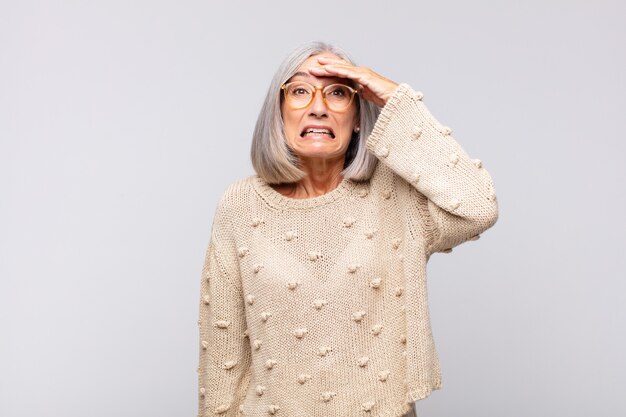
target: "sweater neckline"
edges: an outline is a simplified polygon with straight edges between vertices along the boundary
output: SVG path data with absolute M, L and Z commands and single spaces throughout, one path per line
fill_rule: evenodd
M 275 208 L 279 208 L 297 210 L 303 210 L 323 206 L 339 200 L 355 188 L 355 182 L 344 177 L 336 188 L 322 195 L 314 197 L 301 199 L 293 198 L 285 196 L 274 189 L 265 181 L 256 174 L 253 178 L 253 185 L 256 191 L 266 203 Z

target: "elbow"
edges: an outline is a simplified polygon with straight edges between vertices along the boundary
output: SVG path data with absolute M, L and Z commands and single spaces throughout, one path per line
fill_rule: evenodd
M 499 217 L 499 208 L 494 194 L 493 197 L 488 198 L 484 203 L 475 207 L 474 213 L 466 218 L 467 220 L 471 222 L 473 226 L 472 228 L 475 234 L 477 235 L 492 227 L 497 221 Z

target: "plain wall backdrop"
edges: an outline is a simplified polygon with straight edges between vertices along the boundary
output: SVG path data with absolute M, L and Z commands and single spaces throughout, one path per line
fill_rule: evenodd
M 410 1 L 297 2 L 119 1 L 1 1 L 0 6 L 0 417 L 52 416 L 67 417 L 153 417 L 196 416 L 198 338 L 197 325 L 200 273 L 217 200 L 230 182 L 253 173 L 249 156 L 252 129 L 272 75 L 288 52 L 308 40 L 332 41 L 347 50 L 357 62 L 397 82 L 405 82 L 425 93 L 425 102 L 437 119 L 453 128 L 457 139 L 472 158 L 480 158 L 494 179 L 500 208 L 500 221 L 479 240 L 432 258 L 429 264 L 429 296 L 435 338 L 443 370 L 443 389 L 417 404 L 418 417 L 625 416 L 626 288 L 625 220 L 626 4 L 621 1 Z

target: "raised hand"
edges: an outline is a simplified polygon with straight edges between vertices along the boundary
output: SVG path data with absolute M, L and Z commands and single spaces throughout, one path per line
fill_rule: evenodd
M 363 99 L 368 100 L 372 102 L 379 107 L 383 107 L 392 95 L 398 84 L 378 74 L 366 67 L 354 66 L 339 58 L 334 58 L 325 56 L 321 56 L 317 58 L 319 66 L 309 68 L 309 72 L 315 76 L 332 76 L 351 79 L 359 85 L 359 93 Z

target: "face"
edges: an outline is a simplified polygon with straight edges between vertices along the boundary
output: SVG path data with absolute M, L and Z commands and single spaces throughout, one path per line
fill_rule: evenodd
M 356 96 L 348 109 L 341 112 L 336 112 L 327 108 L 323 100 L 321 90 L 317 90 L 313 100 L 307 107 L 295 110 L 290 107 L 282 99 L 281 110 L 287 144 L 296 155 L 302 159 L 310 158 L 333 159 L 344 159 L 353 132 L 358 123 Z M 339 83 L 350 85 L 347 79 L 336 77 L 315 77 L 309 73 L 308 69 L 314 66 L 319 66 L 317 58 L 321 56 L 338 57 L 330 53 L 323 53 L 308 58 L 299 68 L 296 74 L 287 82 L 298 81 L 305 81 L 314 86 L 319 86 L 323 88 L 328 85 Z M 323 129 L 329 132 L 323 133 Z

